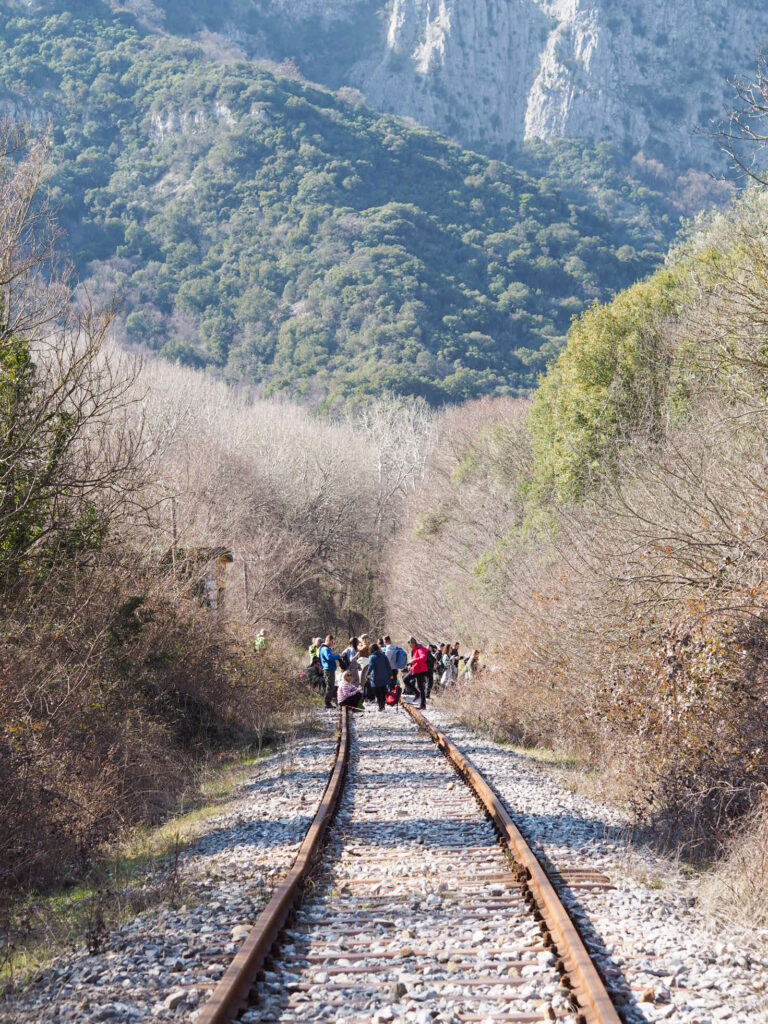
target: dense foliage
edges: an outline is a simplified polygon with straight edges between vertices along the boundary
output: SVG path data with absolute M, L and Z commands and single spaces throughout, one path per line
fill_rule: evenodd
M 521 157 L 521 170 L 465 151 L 439 136 L 365 109 L 351 89 L 334 94 L 242 61 L 217 59 L 202 45 L 149 34 L 130 18 L 92 0 L 65 11 L 21 14 L 5 0 L 0 55 L 0 89 L 20 115 L 53 124 L 56 168 L 50 185 L 80 269 L 106 292 L 116 289 L 124 296 L 126 339 L 192 365 L 217 367 L 230 379 L 245 379 L 329 405 L 386 389 L 423 395 L 434 402 L 529 388 L 562 339 L 575 312 L 648 273 L 674 231 L 679 217 L 657 194 L 621 173 L 608 147 L 563 144 L 554 155 L 537 152 Z
M 573 323 L 565 348 L 536 391 L 531 417 L 536 455 L 536 482 L 541 487 L 553 486 L 559 497 L 581 496 L 594 476 L 602 476 L 613 445 L 619 446 L 641 430 L 651 433 L 664 413 L 668 390 L 669 360 L 663 339 L 663 324 L 682 303 L 684 272 L 665 269 L 619 295 L 611 305 L 595 304 Z

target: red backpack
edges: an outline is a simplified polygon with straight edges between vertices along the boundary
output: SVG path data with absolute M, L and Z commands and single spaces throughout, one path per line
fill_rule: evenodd
M 399 684 L 396 684 L 387 694 L 385 698 L 386 703 L 391 706 L 395 706 L 399 703 L 401 694 L 401 688 Z
M 411 673 L 414 675 L 422 675 L 428 673 L 428 663 L 427 648 L 421 646 L 417 646 L 413 649 L 411 661 Z

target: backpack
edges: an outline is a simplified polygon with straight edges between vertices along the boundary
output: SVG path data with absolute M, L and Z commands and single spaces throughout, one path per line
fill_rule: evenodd
M 399 703 L 401 693 L 401 689 L 399 685 L 396 685 L 386 694 L 385 701 L 387 705 L 394 706 Z
M 344 670 L 348 669 L 350 664 L 349 657 L 346 653 L 342 653 L 338 658 L 338 663 L 341 669 Z
M 395 647 L 393 654 L 395 668 L 399 671 L 405 669 L 408 659 L 406 651 L 400 647 Z

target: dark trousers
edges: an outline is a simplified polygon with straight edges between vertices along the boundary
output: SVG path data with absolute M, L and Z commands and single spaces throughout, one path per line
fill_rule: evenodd
M 417 678 L 410 672 L 403 677 L 403 688 L 405 693 L 413 696 L 417 695 Z
M 329 670 L 324 672 L 325 684 L 325 706 L 329 708 L 333 706 L 336 702 L 336 674 L 335 670 Z
M 426 691 L 428 699 L 431 695 L 431 693 L 434 683 L 434 670 L 427 673 L 427 689 Z
M 421 705 L 426 705 L 428 678 L 428 673 L 416 675 L 413 676 L 413 681 L 416 686 L 417 687 Z
M 387 691 L 385 687 L 375 687 L 374 691 L 378 706 L 379 710 L 384 710 L 385 706 L 385 700 Z
M 363 704 L 363 695 L 359 692 L 358 694 L 352 695 L 344 699 L 339 705 L 341 707 L 351 707 L 362 708 Z

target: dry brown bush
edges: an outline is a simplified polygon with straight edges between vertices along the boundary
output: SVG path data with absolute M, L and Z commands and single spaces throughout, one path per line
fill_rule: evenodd
M 172 806 L 177 794 L 190 786 L 195 767 L 211 750 L 259 736 L 287 709 L 294 695 L 273 676 L 273 667 L 248 654 L 247 637 L 235 633 L 191 596 L 170 601 L 164 576 L 141 572 L 141 566 L 117 566 L 112 562 L 71 579 L 50 584 L 16 601 L 0 635 L 0 719 L 3 723 L 0 862 L 3 866 L 0 887 L 42 885 L 62 877 L 77 878 L 100 843 L 127 824 L 155 820 Z
M 357 457 L 351 434 L 303 419 L 304 437 L 292 430 L 291 413 L 267 402 L 255 412 L 246 397 L 231 401 L 221 386 L 159 370 L 145 378 L 106 343 L 111 311 L 95 312 L 55 260 L 55 229 L 37 192 L 46 168 L 47 145 L 6 124 L 0 131 L 0 676 L 0 903 L 20 887 L 43 886 L 78 876 L 103 841 L 127 824 L 157 819 L 194 780 L 196 766 L 225 744 L 261 742 L 291 719 L 297 703 L 292 640 L 272 630 L 267 654 L 253 652 L 254 623 L 288 621 L 293 608 L 317 609 L 317 597 L 306 590 L 317 577 L 316 559 L 344 549 L 346 537 L 374 530 L 372 514 L 362 520 L 339 486 L 346 470 L 339 459 L 317 469 L 318 483 L 300 477 L 285 486 L 281 475 L 316 466 L 320 452 L 347 447 Z M 230 588 L 215 611 L 202 600 L 201 585 L 223 549 L 248 558 L 253 588 L 246 603 Z
M 728 843 L 722 861 L 706 881 L 702 901 L 712 915 L 729 924 L 736 924 L 743 927 L 746 921 L 753 929 L 766 929 L 768 925 L 768 812 L 765 798 L 760 805 L 755 808 L 741 833 Z M 765 944 L 765 931 L 762 938 Z
M 465 419 L 449 414 L 439 420 L 440 437 L 428 471 L 430 504 L 413 517 L 395 558 L 389 598 L 394 617 L 435 639 L 458 637 L 485 650 L 486 673 L 469 687 L 459 686 L 452 697 L 464 716 L 496 734 L 564 750 L 599 768 L 612 793 L 657 827 L 660 838 L 694 856 L 718 850 L 754 804 L 768 780 L 768 689 L 765 671 L 768 612 L 765 487 L 768 422 L 760 394 L 759 355 L 748 359 L 756 324 L 741 305 L 745 343 L 735 359 L 733 346 L 724 354 L 716 341 L 701 349 L 688 405 L 659 432 L 639 431 L 639 440 L 628 439 L 599 486 L 577 505 L 530 504 L 526 488 L 531 462 L 524 409 L 489 403 L 474 405 Z M 684 332 L 701 340 L 709 315 L 712 340 L 723 303 L 720 295 L 702 302 Z M 738 387 L 724 388 L 725 374 L 736 374 Z M 668 325 L 680 341 L 680 325 Z

